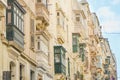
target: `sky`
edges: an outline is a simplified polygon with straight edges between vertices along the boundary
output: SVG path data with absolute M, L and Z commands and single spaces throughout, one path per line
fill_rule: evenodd
M 89 4 L 91 11 L 91 12 L 95 12 L 97 15 L 99 19 L 99 21 L 102 27 L 103 36 L 106 38 L 108 38 L 109 43 L 112 51 L 114 54 L 116 58 L 117 64 L 117 73 L 118 73 L 117 75 L 119 78 L 118 80 L 120 80 L 120 5 L 120 0 L 87 0 Z

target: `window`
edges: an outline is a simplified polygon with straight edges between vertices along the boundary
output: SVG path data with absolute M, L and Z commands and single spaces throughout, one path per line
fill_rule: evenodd
M 57 16 L 59 16 L 59 12 L 57 12 Z
M 16 1 L 14 1 L 8 0 L 8 7 L 6 11 L 7 13 L 6 12 L 7 16 L 6 14 L 7 18 L 6 17 L 7 23 L 6 21 L 7 25 L 11 25 L 11 24 L 18 28 L 22 33 L 23 31 L 23 25 L 24 19 L 23 21 L 23 16 L 25 13 L 25 11 L 20 4 Z M 12 7 L 12 8 L 11 9 L 11 7 Z
M 80 14 L 76 14 L 76 21 L 79 22 L 80 20 Z
M 40 50 L 40 42 L 38 42 L 37 45 L 37 49 Z
M 65 22 L 64 18 L 64 14 L 63 16 L 62 12 L 58 11 L 57 14 L 57 25 L 59 25 L 64 28 L 65 25 L 64 20 Z
M 82 59 L 82 61 L 84 61 L 86 57 L 85 54 L 85 43 L 80 43 L 79 46 L 79 53 Z
M 7 23 L 10 24 L 11 24 L 11 12 L 8 12 L 8 18 Z
M 14 14 L 14 22 L 13 22 L 16 27 L 21 31 L 23 32 L 23 24 L 22 26 L 23 22 L 23 17 L 21 16 L 25 15 L 19 10 L 20 9 L 16 7 L 18 6 L 14 5 L 14 9 L 13 12 L 14 10 L 13 16 Z
M 55 62 L 58 63 L 60 62 L 60 54 L 55 54 Z
M 22 64 L 20 64 L 20 80 L 23 80 L 24 78 L 24 65 Z
M 35 72 L 32 70 L 30 70 L 30 80 L 35 80 Z
M 45 37 L 41 35 L 38 39 L 37 42 L 37 47 L 38 51 L 41 51 L 48 55 L 49 49 L 49 42 Z
M 65 54 L 62 50 L 61 52 L 62 57 L 61 60 L 62 62 L 65 67 L 66 62 L 65 59 Z
M 70 77 L 70 61 L 68 57 L 68 74 Z
M 54 59 L 55 69 L 55 73 L 62 73 L 66 74 L 66 68 L 65 65 L 66 67 L 65 61 L 66 63 L 65 56 L 66 51 L 65 48 L 62 46 L 54 46 Z
M 74 54 L 76 52 L 78 52 L 78 47 L 79 43 L 78 45 L 79 41 L 79 34 L 74 34 L 73 32 L 72 37 L 72 45 Z
M 60 25 L 60 14 L 61 13 L 57 12 L 57 25 Z
M 11 61 L 10 63 L 10 67 L 11 77 L 10 76 L 11 79 L 9 80 L 14 80 L 15 79 L 16 69 L 15 63 Z
M 12 41 L 19 45 L 21 48 L 24 48 L 24 31 L 23 28 L 24 30 L 24 26 L 23 23 L 24 25 L 24 21 L 23 17 L 26 12 L 25 11 L 21 5 L 20 6 L 19 2 L 16 1 L 18 0 L 7 0 L 8 4 L 8 7 L 6 9 L 6 38 L 8 41 Z M 17 45 L 16 48 L 18 48 Z

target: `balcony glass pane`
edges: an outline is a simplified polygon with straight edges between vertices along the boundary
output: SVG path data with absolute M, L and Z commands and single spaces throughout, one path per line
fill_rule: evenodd
M 16 14 L 17 13 L 14 13 L 14 24 L 15 26 L 17 24 L 16 19 L 17 21 Z
M 55 54 L 55 63 L 60 63 L 60 54 Z
M 11 12 L 8 12 L 8 24 L 10 24 L 12 20 L 12 16 Z
M 72 34 L 72 42 L 73 52 L 78 52 L 78 47 L 79 39 L 78 41 L 79 37 L 78 34 Z
M 38 50 L 44 52 L 47 56 L 48 54 L 49 47 L 48 43 L 49 43 L 45 37 L 42 36 L 38 37 L 38 38 L 37 42 L 38 40 L 37 47 Z
M 58 47 L 56 50 L 55 48 L 55 53 L 60 53 L 60 49 Z

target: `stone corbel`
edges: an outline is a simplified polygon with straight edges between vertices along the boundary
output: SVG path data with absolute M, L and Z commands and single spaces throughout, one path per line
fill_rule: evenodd
M 44 31 L 46 28 L 46 26 L 44 22 L 40 20 L 39 20 L 36 25 L 37 30 Z

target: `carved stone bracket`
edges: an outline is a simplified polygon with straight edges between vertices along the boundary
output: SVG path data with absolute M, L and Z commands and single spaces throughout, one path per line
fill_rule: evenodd
M 47 26 L 45 22 L 41 20 L 37 20 L 36 23 L 36 30 L 40 31 L 44 31 L 45 30 Z

